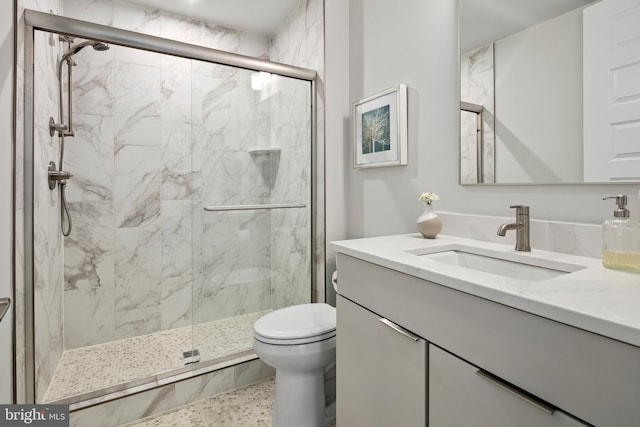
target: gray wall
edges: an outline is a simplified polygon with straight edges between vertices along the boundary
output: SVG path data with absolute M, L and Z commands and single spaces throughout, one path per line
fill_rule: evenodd
M 551 182 L 575 182 L 583 180 L 582 140 L 582 10 L 578 9 L 495 42 L 495 56 L 496 180 L 502 183 Z
M 348 159 L 350 135 L 349 131 L 350 109 L 349 82 L 349 44 L 345 42 L 349 36 L 349 4 L 343 0 L 325 0 L 325 39 L 326 119 L 326 227 L 326 243 L 333 241 L 343 239 L 347 236 L 347 208 L 346 197 L 347 191 L 345 177 L 349 166 L 346 162 Z M 326 291 L 327 302 L 335 304 L 335 294 L 330 283 L 331 274 L 335 269 L 335 252 L 327 247 L 326 282 Z
M 355 237 L 414 232 L 416 218 L 423 209 L 418 199 L 420 193 L 430 191 L 438 193 L 444 202 L 435 205 L 436 210 L 445 207 L 445 202 L 451 202 L 454 185 L 457 181 L 458 102 L 457 37 L 455 2 L 412 0 L 400 2 L 388 2 L 381 0 L 350 0 L 350 94 L 352 102 L 399 83 L 408 84 L 408 151 L 409 165 L 402 167 L 356 170 L 351 167 L 352 153 L 347 163 L 348 195 L 348 237 Z

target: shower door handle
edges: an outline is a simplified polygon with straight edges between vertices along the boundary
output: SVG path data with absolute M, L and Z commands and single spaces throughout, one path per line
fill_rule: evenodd
M 11 301 L 9 297 L 2 297 L 4 298 L 0 298 L 0 323 L 8 311 Z

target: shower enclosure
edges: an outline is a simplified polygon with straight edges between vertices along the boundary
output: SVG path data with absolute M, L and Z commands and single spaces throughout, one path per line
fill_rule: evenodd
M 494 62 L 494 47 L 491 43 L 460 55 L 460 141 L 459 178 L 461 184 L 478 184 L 495 182 L 495 101 L 494 97 L 495 87 L 493 66 Z
M 314 285 L 315 200 L 314 185 L 315 71 L 308 70 L 36 12 L 29 12 L 26 63 L 33 73 L 26 72 L 25 88 L 25 242 L 26 278 L 26 330 L 34 345 L 27 348 L 27 361 L 32 360 L 33 394 L 37 402 L 76 402 L 202 368 L 224 361 L 244 361 L 254 357 L 251 351 L 252 323 L 267 311 L 312 300 Z
M 461 120 L 461 146 L 465 148 L 462 151 L 468 155 L 461 157 L 461 176 L 475 175 L 475 182 L 478 183 L 483 183 L 484 179 L 483 115 L 484 107 L 481 105 L 463 101 L 460 102 Z M 473 172 L 473 164 L 475 163 L 475 174 Z M 475 162 L 472 159 L 475 155 Z M 475 151 L 473 148 L 475 143 Z

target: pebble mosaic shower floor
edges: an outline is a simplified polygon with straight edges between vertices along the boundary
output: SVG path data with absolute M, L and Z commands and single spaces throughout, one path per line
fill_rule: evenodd
M 253 325 L 257 319 L 269 311 L 263 311 L 235 317 L 177 329 L 86 347 L 65 351 L 57 368 L 46 394 L 44 401 L 49 402 L 98 390 L 183 367 L 185 363 L 183 352 L 191 350 L 193 345 L 200 351 L 200 360 L 209 360 L 252 349 Z

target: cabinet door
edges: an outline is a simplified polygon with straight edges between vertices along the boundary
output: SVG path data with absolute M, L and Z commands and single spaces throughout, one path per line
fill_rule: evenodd
M 338 295 L 337 307 L 337 425 L 348 426 L 386 427 L 393 426 L 414 427 L 426 425 L 426 342 L 418 337 L 343 297 Z
M 585 427 L 588 426 L 530 395 L 514 387 L 437 347 L 429 345 L 429 427 Z

